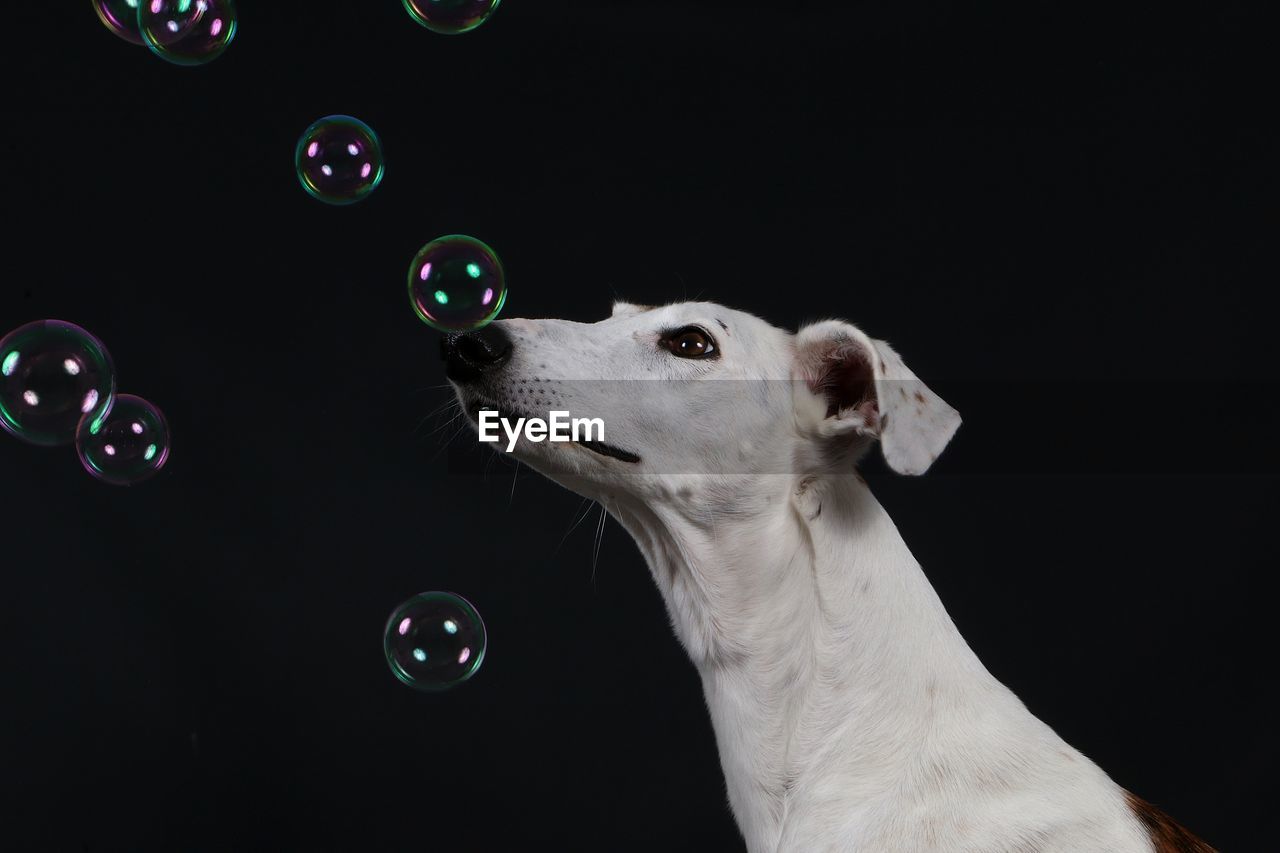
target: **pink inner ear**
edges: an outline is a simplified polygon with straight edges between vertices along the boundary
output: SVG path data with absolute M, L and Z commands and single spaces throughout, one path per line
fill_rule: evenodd
M 827 417 L 833 417 L 844 410 L 855 410 L 862 415 L 870 428 L 876 428 L 879 414 L 875 392 L 875 377 L 869 356 L 860 345 L 844 344 L 833 349 L 822 361 L 818 375 L 811 384 L 815 391 L 822 394 L 828 402 Z

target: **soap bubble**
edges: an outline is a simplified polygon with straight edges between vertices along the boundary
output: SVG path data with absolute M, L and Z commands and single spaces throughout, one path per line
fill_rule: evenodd
M 444 332 L 457 332 L 474 330 L 484 326 L 497 317 L 506 299 L 507 289 L 504 270 L 496 253 L 483 242 L 464 235 L 449 235 L 430 242 L 419 251 L 411 263 L 408 279 L 409 295 L 416 314 L 430 326 Z
M 114 404 L 105 418 L 95 421 L 83 419 L 76 435 L 77 452 L 84 467 L 93 476 L 112 485 L 134 485 L 152 477 L 163 467 L 169 456 L 170 442 L 168 425 L 161 411 L 142 398 L 132 395 L 122 394 L 117 396 Z
M 139 12 L 139 29 L 145 43 L 155 54 L 172 63 L 187 66 L 202 65 L 215 59 L 223 53 L 233 40 L 237 27 L 237 13 L 233 0 L 142 0 Z
M 0 426 L 19 438 L 37 445 L 54 446 L 72 443 L 81 420 L 98 421 L 111 409 L 115 390 L 115 373 L 111 358 L 101 341 L 79 326 L 58 320 L 43 320 L 22 326 L 0 339 Z
M 384 171 L 384 163 L 381 145 L 377 136 L 368 125 L 350 116 L 334 115 L 315 121 L 301 136 L 295 152 L 296 172 L 305 190 L 318 200 L 335 205 L 351 204 L 362 200 L 380 184 Z
M 500 0 L 402 0 L 406 10 L 415 21 L 434 32 L 445 34 L 457 34 L 467 32 L 479 26 L 487 20 L 499 6 Z
M 93 0 L 93 6 L 102 23 L 117 36 L 135 45 L 143 45 L 143 39 L 139 30 L 139 0 Z
M 472 677 L 480 667 L 486 651 L 486 630 L 480 615 L 467 600 L 453 593 L 433 591 L 420 594 L 399 605 L 389 618 L 384 629 L 384 654 L 392 671 L 400 681 L 416 689 L 432 692 L 447 690 Z

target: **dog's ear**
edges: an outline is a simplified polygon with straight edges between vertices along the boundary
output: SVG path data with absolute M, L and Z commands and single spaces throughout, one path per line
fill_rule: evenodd
M 613 305 L 611 316 L 612 318 L 623 317 L 641 313 L 652 310 L 652 306 L 641 305 L 637 305 L 621 301 L 617 301 Z
M 887 343 L 874 340 L 850 324 L 839 321 L 826 321 L 802 328 L 797 337 L 797 370 L 808 386 L 826 405 L 822 432 L 831 435 L 847 433 L 879 438 L 884 458 L 892 469 L 902 474 L 923 474 L 942 451 L 961 424 L 960 414 L 923 384 Z

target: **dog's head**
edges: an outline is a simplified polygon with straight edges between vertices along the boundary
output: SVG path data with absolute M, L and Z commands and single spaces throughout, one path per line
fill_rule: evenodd
M 474 424 L 483 409 L 495 409 L 511 424 L 519 418 L 546 418 L 553 409 L 604 423 L 603 436 L 566 443 L 517 439 L 514 456 L 576 491 L 592 497 L 616 492 L 643 498 L 703 486 L 702 494 L 741 494 L 744 475 L 850 473 L 859 456 L 878 439 L 890 468 L 909 475 L 925 472 L 961 423 L 958 414 L 911 373 L 892 349 L 843 321 L 823 321 L 790 333 L 749 314 L 711 303 L 691 302 L 658 307 L 617 304 L 610 318 L 590 325 L 560 320 L 505 320 L 470 333 L 449 336 L 442 345 L 448 375 Z

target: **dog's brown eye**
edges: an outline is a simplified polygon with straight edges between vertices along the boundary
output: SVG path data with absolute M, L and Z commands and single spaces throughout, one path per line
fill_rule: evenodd
M 687 358 L 702 358 L 713 355 L 717 352 L 714 340 L 705 332 L 695 327 L 686 327 L 664 337 L 664 345 L 675 355 Z

